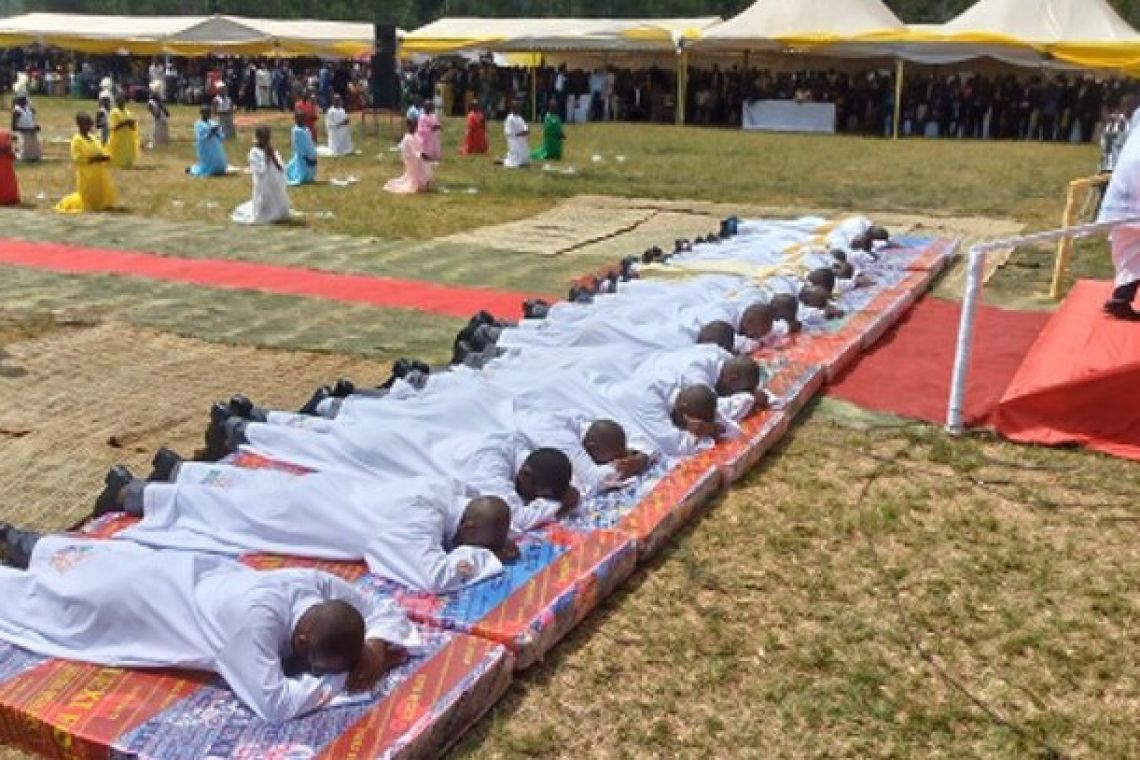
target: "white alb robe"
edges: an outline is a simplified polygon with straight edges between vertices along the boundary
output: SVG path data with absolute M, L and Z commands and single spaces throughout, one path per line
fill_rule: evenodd
M 531 161 L 529 145 L 528 126 L 519 114 L 510 113 L 504 123 L 504 131 L 507 143 L 508 151 L 503 163 L 506 168 L 516 168 L 529 165 Z
M 470 497 L 458 483 L 439 478 L 413 478 L 386 484 L 340 473 L 296 475 L 273 470 L 251 470 L 222 465 L 183 465 L 176 484 L 150 483 L 143 492 L 144 520 L 119 534 L 123 538 L 156 547 L 237 555 L 260 552 L 345 561 L 363 560 L 375 574 L 430 593 L 444 593 L 501 573 L 502 565 L 490 550 L 465 545 L 448 550 Z
M 217 672 L 241 701 L 267 722 L 282 722 L 334 703 L 343 696 L 346 675 L 286 677 L 281 662 L 291 654 L 292 632 L 300 617 L 314 605 L 329 600 L 344 600 L 363 612 L 368 636 L 413 649 L 422 645 L 418 632 L 395 603 L 367 598 L 339 578 L 312 570 L 255 571 L 228 558 L 192 553 L 159 551 L 126 541 L 107 541 L 47 535 L 36 544 L 28 571 L 0 567 L 0 639 L 46 656 L 79 660 L 102 665 L 141 668 L 175 668 Z
M 507 430 L 491 433 L 456 433 L 456 419 L 436 418 L 414 425 L 401 425 L 398 419 L 379 423 L 365 418 L 355 421 L 338 419 L 323 432 L 290 425 L 252 423 L 245 427 L 250 449 L 266 456 L 322 472 L 344 472 L 385 482 L 420 476 L 442 476 L 459 481 L 477 494 L 499 496 L 511 506 L 513 530 L 522 532 L 554 520 L 562 505 L 544 498 L 525 503 L 515 488 L 515 477 L 532 448 L 520 432 Z
M 352 138 L 351 120 L 344 108 L 336 106 L 331 106 L 326 113 L 326 130 L 328 143 L 327 147 L 323 146 L 318 149 L 318 153 L 323 156 L 344 156 L 354 154 L 354 149 Z
M 238 206 L 232 214 L 233 221 L 242 224 L 266 224 L 289 220 L 291 213 L 286 180 L 279 155 L 276 166 L 268 157 L 264 150 L 255 146 L 249 152 L 249 166 L 252 179 L 253 194 L 252 199 Z

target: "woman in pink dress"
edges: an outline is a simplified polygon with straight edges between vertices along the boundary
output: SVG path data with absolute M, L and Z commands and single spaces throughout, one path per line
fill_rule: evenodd
M 425 157 L 430 160 L 437 161 L 441 158 L 441 124 L 435 112 L 435 106 L 433 101 L 429 100 L 423 105 L 423 111 L 419 119 L 417 133 L 422 144 Z
M 411 194 L 428 191 L 432 178 L 432 170 L 429 163 L 425 158 L 423 146 L 420 139 L 417 135 L 417 119 L 408 119 L 407 126 L 407 131 L 400 144 L 400 149 L 404 163 L 404 175 L 386 183 L 383 189 L 387 192 L 398 194 Z

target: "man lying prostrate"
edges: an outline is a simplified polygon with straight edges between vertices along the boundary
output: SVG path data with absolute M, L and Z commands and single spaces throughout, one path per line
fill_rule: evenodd
M 792 332 L 797 332 L 804 326 L 813 329 L 822 329 L 829 320 L 841 318 L 845 314 L 831 303 L 831 291 L 825 287 L 816 285 L 807 280 L 791 275 L 779 275 L 769 278 L 762 287 L 770 294 L 769 304 L 780 313 L 779 318 L 787 323 Z M 794 316 L 789 314 L 788 297 L 797 301 L 797 310 Z M 794 323 L 788 320 L 789 316 L 793 319 Z M 831 273 L 832 283 L 835 276 Z
M 553 388 L 543 383 L 544 375 L 540 373 L 527 377 L 529 387 L 548 389 L 548 394 L 532 396 L 533 404 L 518 404 L 518 390 L 499 387 L 486 382 L 482 373 L 465 369 L 432 375 L 423 394 L 409 384 L 399 384 L 387 395 L 352 394 L 317 406 L 326 416 L 316 418 L 278 412 L 263 413 L 262 419 L 271 426 L 336 436 L 353 449 L 392 451 L 407 445 L 409 433 L 402 435 L 395 429 L 416 430 L 415 439 L 424 442 L 434 440 L 441 450 L 448 448 L 447 439 L 458 436 L 477 441 L 481 434 L 500 438 L 510 434 L 520 452 L 554 448 L 568 457 L 572 471 L 572 494 L 588 497 L 608 488 L 613 478 L 609 463 L 621 454 L 590 445 L 595 422 L 614 418 L 615 407 L 601 403 L 581 404 L 563 388 Z M 392 454 L 367 454 L 374 475 L 393 471 Z M 255 430 L 241 434 L 252 441 L 278 440 L 285 435 Z M 462 460 L 447 465 L 455 478 L 465 480 Z M 211 438 L 225 437 L 212 426 Z M 219 454 L 226 454 L 233 446 L 223 446 Z M 244 425 L 240 422 L 225 424 L 236 428 Z M 324 446 L 329 443 L 317 441 L 313 446 Z
M 0 639 L 45 656 L 126 668 L 171 668 L 215 672 L 225 680 L 237 697 L 261 719 L 277 724 L 322 708 L 369 698 L 349 696 L 372 689 L 383 674 L 404 660 L 404 651 L 423 646 L 418 633 L 394 602 L 365 597 L 344 581 L 323 572 L 299 569 L 259 572 L 226 557 L 156 550 L 127 541 L 41 536 L 0 524 L 0 536 L 10 568 L 0 568 Z
M 556 319 L 542 320 L 535 329 L 506 328 L 499 334 L 495 346 L 507 350 L 525 350 L 531 348 L 547 348 L 614 345 L 619 344 L 634 346 L 641 349 L 669 349 L 697 343 L 712 343 L 728 350 L 734 350 L 737 336 L 733 325 L 722 320 L 715 319 L 703 324 L 694 324 L 694 319 L 679 319 L 675 321 L 647 321 L 623 315 L 617 318 L 609 317 L 563 322 Z
M 498 497 L 472 497 L 459 483 L 442 478 L 411 478 L 385 483 L 341 473 L 292 474 L 276 470 L 253 470 L 218 464 L 184 463 L 176 469 L 174 483 L 148 482 L 135 479 L 125 467 L 114 467 L 107 475 L 107 485 L 96 502 L 95 515 L 119 510 L 144 518 L 117 536 L 153 547 L 237 555 L 261 552 L 340 561 L 364 561 L 373 573 L 430 593 L 445 593 L 503 572 L 502 563 L 516 560 L 519 551 L 510 538 L 510 507 Z
M 564 452 L 550 448 L 532 449 L 524 435 L 517 430 L 500 430 L 493 432 L 466 432 L 455 427 L 463 420 L 446 418 L 407 424 L 396 418 L 378 424 L 375 419 L 339 419 L 316 430 L 292 425 L 250 422 L 236 418 L 219 420 L 216 415 L 211 422 L 211 431 L 223 426 L 228 448 L 244 447 L 266 457 L 321 472 L 352 474 L 384 483 L 419 476 L 440 476 L 460 481 L 478 495 L 500 497 L 510 506 L 512 528 L 521 533 L 551 521 L 563 513 L 577 507 L 581 493 L 572 484 L 572 463 Z
M 655 309 L 655 314 L 665 313 L 664 320 L 688 307 L 717 302 L 728 297 L 747 283 L 738 275 L 702 275 L 682 280 L 657 279 L 637 279 L 619 283 L 616 293 L 599 295 L 590 303 L 557 302 L 550 307 L 544 320 L 523 320 L 516 326 L 521 329 L 534 328 L 546 321 L 562 323 L 603 318 L 635 320 L 644 319 L 647 307 Z

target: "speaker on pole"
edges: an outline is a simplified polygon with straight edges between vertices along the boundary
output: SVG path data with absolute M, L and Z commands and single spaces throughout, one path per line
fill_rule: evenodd
M 399 86 L 396 67 L 397 37 L 396 25 L 388 23 L 376 23 L 375 28 L 375 48 L 371 63 L 372 76 L 370 84 L 373 108 L 400 109 Z

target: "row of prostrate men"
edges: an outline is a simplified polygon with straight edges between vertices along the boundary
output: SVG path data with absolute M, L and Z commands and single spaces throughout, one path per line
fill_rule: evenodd
M 764 388 L 764 371 L 752 355 L 765 346 L 778 351 L 793 331 L 817 329 L 843 314 L 835 302 L 843 292 L 875 284 L 876 273 L 892 266 L 886 230 L 851 219 L 819 237 L 820 219 L 761 224 L 729 219 L 718 232 L 694 243 L 678 241 L 671 255 L 653 249 L 575 287 L 565 303 L 527 302 L 527 318 L 514 326 L 481 312 L 456 336 L 453 366 L 435 373 L 425 363 L 400 360 L 383 386 L 365 390 L 343 380 L 318 390 L 298 413 L 267 411 L 240 395 L 212 407 L 203 447 L 192 462 L 162 448 L 144 480 L 119 465 L 109 470 L 93 516 L 124 512 L 141 518 L 110 540 L 38 534 L 0 523 L 0 540 L 8 567 L 0 570 L 0 638 L 42 655 L 127 667 L 173 667 L 216 672 L 254 713 L 267 721 L 283 722 L 321 708 L 369 698 L 383 675 L 425 646 L 419 631 L 389 598 L 368 594 L 334 576 L 312 569 L 254 571 L 236 558 L 259 553 L 365 562 L 372 573 L 425 593 L 447 593 L 496 575 L 520 556 L 517 536 L 560 518 L 572 517 L 592 497 L 627 486 L 739 431 L 745 417 L 782 402 Z M 282 466 L 251 468 L 228 463 L 240 449 Z M 658 267 L 693 275 L 683 279 L 638 277 L 638 271 Z M 762 278 L 716 273 L 727 263 L 766 272 Z M 794 264 L 765 269 L 791 247 L 800 246 Z

